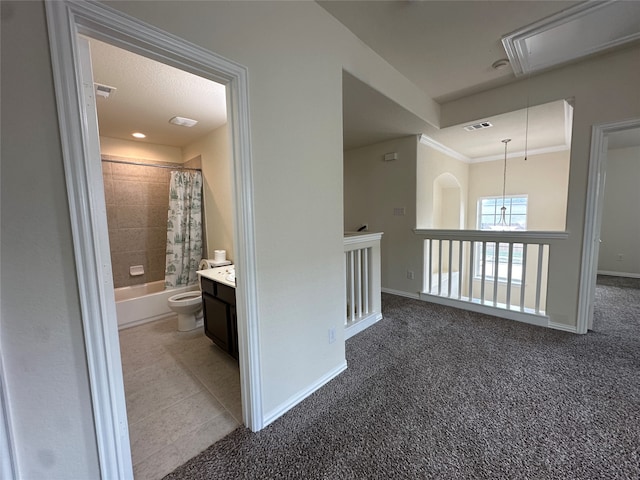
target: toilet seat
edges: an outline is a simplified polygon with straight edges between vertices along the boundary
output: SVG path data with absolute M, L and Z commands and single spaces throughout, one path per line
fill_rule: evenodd
M 187 292 L 174 295 L 168 298 L 168 302 L 187 302 L 196 300 L 199 301 L 201 300 L 201 295 L 200 291 L 190 291 L 192 292 Z
M 202 293 L 198 290 L 180 293 L 169 297 L 168 301 L 168 305 L 171 310 L 178 314 L 178 331 L 189 331 L 199 327 L 198 321 L 202 315 Z

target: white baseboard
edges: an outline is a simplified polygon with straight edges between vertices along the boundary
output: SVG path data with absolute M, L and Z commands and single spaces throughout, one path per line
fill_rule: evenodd
M 345 340 L 350 338 L 364 330 L 370 326 L 376 323 L 383 318 L 382 313 L 373 314 L 350 325 L 345 328 Z
M 504 309 L 478 303 L 433 295 L 426 293 L 422 293 L 420 297 L 422 300 L 438 304 L 489 315 L 539 326 L 548 327 L 549 323 L 549 318 L 547 315 L 524 312 L 513 310 Z
M 415 299 L 420 299 L 420 295 L 417 293 L 411 292 L 407 292 L 386 288 L 382 287 L 381 290 L 382 292 L 399 296 Z
M 603 275 L 620 277 L 633 278 L 640 278 L 640 274 L 634 273 L 624 272 L 604 271 L 598 270 L 596 274 Z
M 567 332 L 577 334 L 577 327 L 553 322 L 549 320 L 548 326 L 549 328 Z
M 347 368 L 346 359 L 340 365 L 323 376 L 311 385 L 288 399 L 279 406 L 269 412 L 267 412 L 263 418 L 263 423 L 262 428 L 264 428 L 284 414 L 303 400 L 337 376 Z

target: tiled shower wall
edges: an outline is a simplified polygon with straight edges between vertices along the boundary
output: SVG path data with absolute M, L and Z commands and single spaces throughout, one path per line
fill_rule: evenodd
M 114 287 L 120 287 L 156 281 L 164 280 L 167 218 L 169 193 L 170 169 L 145 166 L 129 165 L 105 162 L 110 159 L 115 160 L 135 161 L 147 163 L 159 163 L 155 162 L 102 155 L 102 162 Z M 129 266 L 143 265 L 145 274 L 140 276 L 130 276 Z

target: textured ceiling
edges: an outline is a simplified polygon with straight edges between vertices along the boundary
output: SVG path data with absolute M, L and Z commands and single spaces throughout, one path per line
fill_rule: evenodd
M 148 135 L 145 139 L 136 141 L 179 147 L 185 146 L 226 123 L 226 98 L 225 87 L 217 83 L 96 40 L 89 38 L 91 53 L 94 81 L 118 89 L 107 99 L 97 96 L 98 122 L 101 136 L 132 140 L 131 133 L 138 131 Z M 187 117 L 199 121 L 196 126 L 189 128 L 169 124 L 169 119 L 175 116 Z

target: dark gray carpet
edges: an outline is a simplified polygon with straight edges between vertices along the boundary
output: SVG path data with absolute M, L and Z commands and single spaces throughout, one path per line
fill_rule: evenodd
M 597 289 L 598 298 L 593 332 L 581 336 L 532 326 L 389 295 L 383 295 L 383 320 L 347 342 L 348 370 L 261 432 L 253 433 L 241 427 L 164 478 L 169 479 L 393 479 L 401 478 L 472 479 L 640 479 L 640 289 L 604 284 Z

